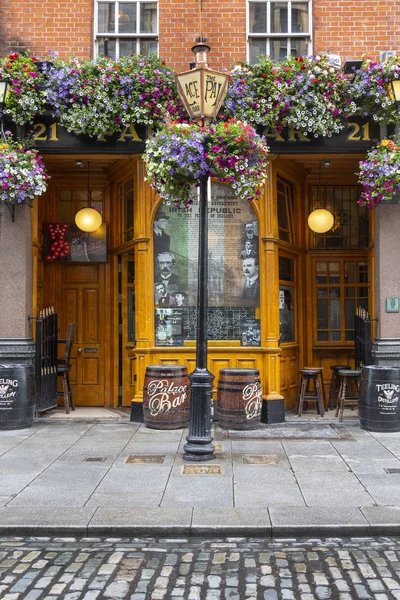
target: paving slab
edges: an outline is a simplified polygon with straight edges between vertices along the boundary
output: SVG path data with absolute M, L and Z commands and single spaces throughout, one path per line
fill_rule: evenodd
M 300 536 L 344 536 L 369 535 L 369 522 L 359 508 L 353 507 L 348 508 L 322 507 L 307 507 L 291 506 L 289 507 L 273 507 L 269 509 L 273 536 L 291 535 Z
M 371 534 L 377 536 L 381 535 L 400 536 L 400 506 L 369 506 L 360 508 L 370 525 Z
M 88 525 L 88 535 L 108 535 L 113 534 L 118 535 L 141 536 L 177 535 L 190 536 L 193 508 L 154 508 L 150 507 L 146 508 L 116 508 L 102 507 L 97 509 L 95 514 Z
M 209 510 L 195 508 L 193 512 L 193 518 L 191 528 L 191 535 L 219 535 L 229 536 L 233 531 L 235 535 L 270 537 L 272 533 L 270 517 L 268 509 L 264 508 L 257 508 L 257 510 L 250 510 L 246 508 L 217 509 Z
M 87 533 L 87 525 L 97 509 L 90 507 L 76 508 L 72 511 L 63 507 L 56 511 L 46 508 L 42 508 L 37 507 L 0 507 L 0 535 L 38 535 L 42 536 L 49 535 L 82 535 Z

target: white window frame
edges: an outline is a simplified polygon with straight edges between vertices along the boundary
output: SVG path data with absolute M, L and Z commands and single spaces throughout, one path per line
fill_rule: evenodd
M 136 41 L 136 54 L 140 53 L 140 43 L 147 40 L 153 40 L 157 42 L 157 56 L 159 53 L 159 0 L 95 0 L 94 5 L 94 44 L 93 51 L 95 56 L 99 56 L 99 40 L 101 39 L 108 38 L 116 41 L 116 58 L 119 58 L 119 42 L 127 40 Z M 131 33 L 120 33 L 117 31 L 118 27 L 118 18 L 115 19 L 116 32 L 100 32 L 98 28 L 98 5 L 112 3 L 115 5 L 115 15 L 118 15 L 120 3 L 125 3 L 127 2 L 136 4 L 136 14 L 137 30 L 140 26 L 140 5 L 146 3 L 151 2 L 157 4 L 157 21 L 156 32 L 150 33 L 143 33 L 139 32 Z
M 291 40 L 308 38 L 308 54 L 312 55 L 312 0 L 248 0 L 246 8 L 247 52 L 247 61 L 250 61 L 250 52 L 251 40 L 258 39 L 266 40 L 266 56 L 270 55 L 270 42 L 276 39 L 285 38 L 288 44 L 287 51 L 287 56 L 291 56 Z M 270 5 L 274 2 L 282 2 L 288 4 L 288 32 L 271 32 L 271 14 Z M 250 33 L 250 3 L 267 4 L 267 31 L 260 33 Z M 308 32 L 295 33 L 291 33 L 292 23 L 291 24 L 292 12 L 292 6 L 300 3 L 308 3 Z

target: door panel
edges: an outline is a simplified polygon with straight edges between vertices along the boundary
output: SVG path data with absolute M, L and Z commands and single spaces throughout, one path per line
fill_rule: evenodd
M 134 254 L 133 251 L 120 256 L 120 297 L 121 301 L 120 308 L 120 353 L 122 385 L 122 406 L 131 406 L 131 404 L 136 392 L 136 381 L 137 377 L 136 368 L 136 357 L 135 348 L 136 344 L 135 335 L 135 271 Z
M 75 342 L 72 349 L 71 362 L 73 366 L 71 377 L 72 388 L 75 404 L 83 406 L 104 406 L 104 368 L 105 360 L 104 327 L 104 265 L 69 265 L 64 263 L 60 265 L 61 271 L 61 338 L 69 322 L 77 322 L 77 332 Z

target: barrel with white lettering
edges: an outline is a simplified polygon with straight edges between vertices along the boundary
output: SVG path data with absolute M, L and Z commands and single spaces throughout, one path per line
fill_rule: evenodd
M 221 427 L 227 429 L 248 430 L 260 427 L 262 400 L 262 392 L 259 369 L 252 369 L 228 368 L 220 370 L 217 394 L 217 418 Z
M 362 367 L 362 371 L 359 394 L 359 405 L 360 427 L 365 430 L 373 432 L 396 432 L 400 431 L 400 368 L 388 366 L 378 366 L 373 365 Z
M 143 403 L 143 414 L 146 427 L 156 429 L 177 429 L 187 427 L 189 419 L 189 381 L 186 367 L 179 365 L 170 365 L 160 364 L 147 366 L 145 375 Z
M 33 365 L 27 364 L 18 365 L 0 364 L 0 430 L 8 430 L 28 428 L 33 424 L 36 398 L 36 386 L 35 373 Z

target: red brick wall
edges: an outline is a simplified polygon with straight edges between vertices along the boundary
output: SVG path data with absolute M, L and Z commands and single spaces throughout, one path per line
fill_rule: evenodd
M 45 57 L 48 50 L 57 50 L 62 57 L 77 56 L 91 57 L 92 53 L 93 0 L 80 0 L 74 3 L 69 0 L 0 0 L 0 54 L 29 49 L 38 56 Z M 400 51 L 400 17 L 399 0 L 314 0 L 314 53 L 325 53 L 340 54 L 343 60 L 360 58 L 364 52 L 379 59 L 379 50 L 394 49 Z M 202 0 L 202 31 L 211 47 L 209 66 L 218 69 L 229 68 L 236 62 L 246 59 L 246 0 Z M 160 57 L 177 70 L 186 70 L 193 59 L 191 48 L 199 31 L 198 0 L 159 0 Z
M 335 0 L 314 0 L 313 20 L 314 30 L 314 54 L 321 53 L 339 54 L 342 58 L 342 62 L 353 59 L 360 59 L 363 54 L 367 54 L 373 58 L 379 59 L 379 51 L 391 49 L 400 52 L 400 7 L 399 0 Z

